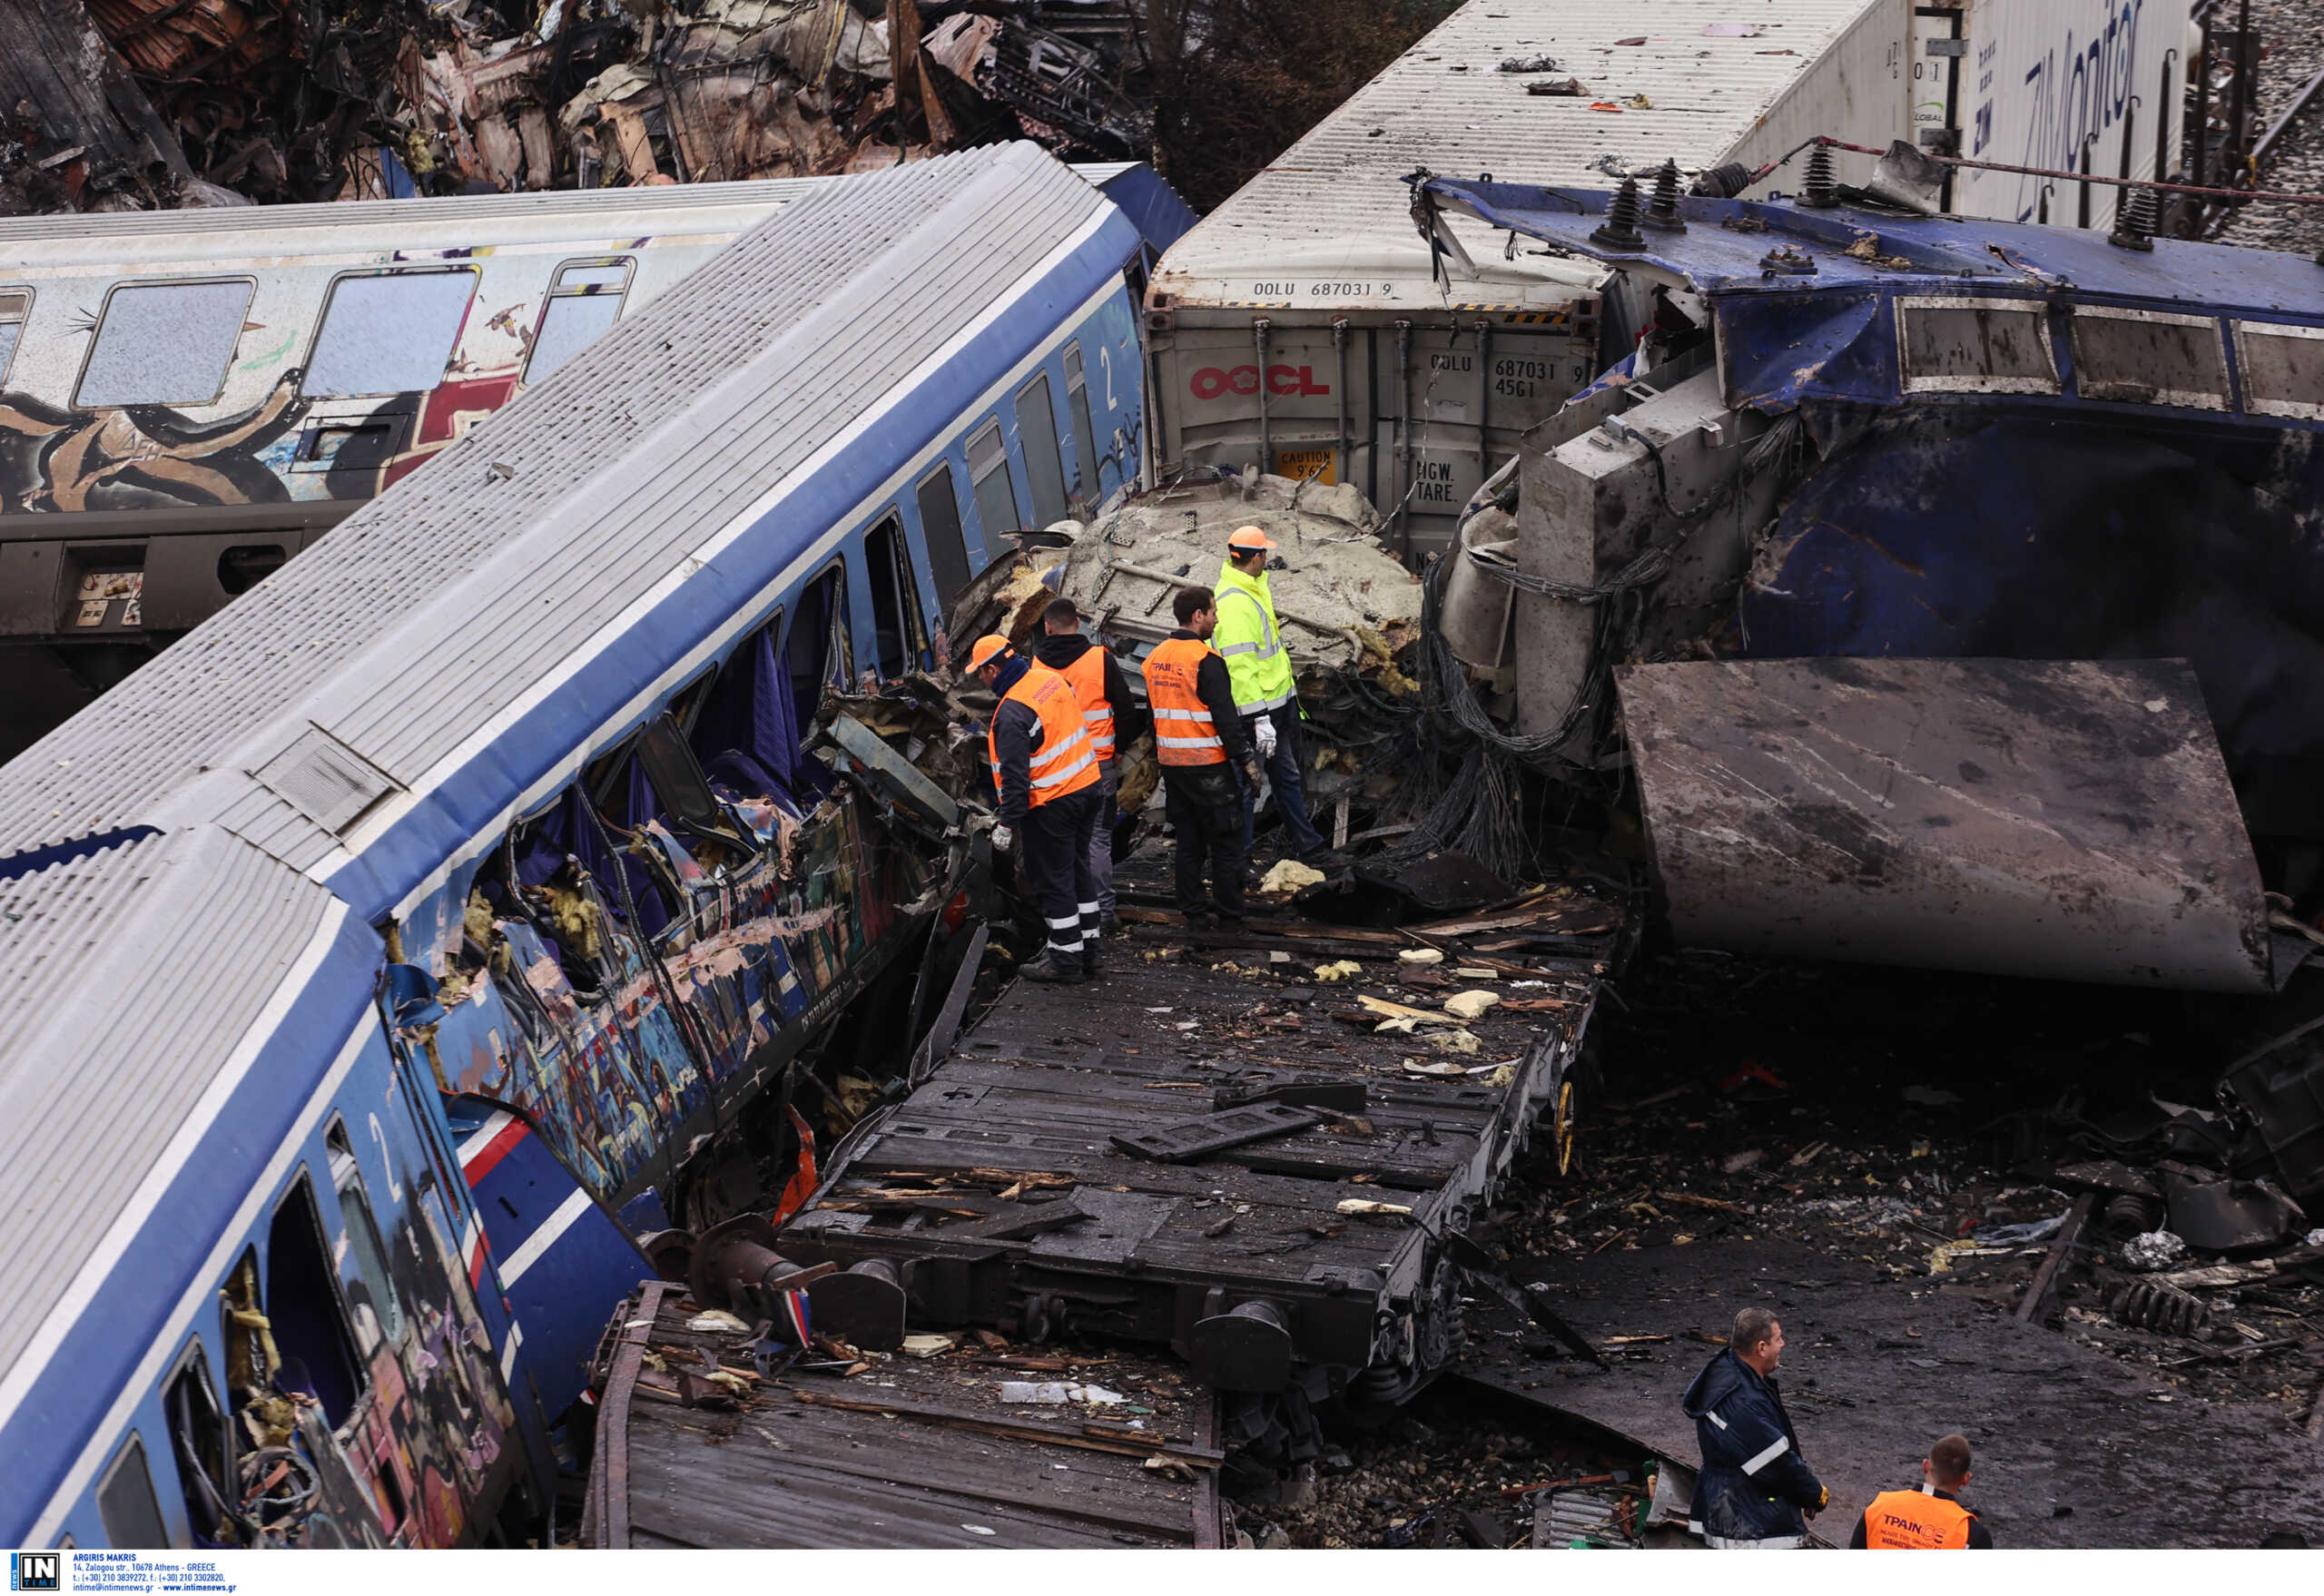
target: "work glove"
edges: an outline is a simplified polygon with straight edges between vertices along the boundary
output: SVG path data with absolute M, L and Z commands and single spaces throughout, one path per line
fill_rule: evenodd
M 1256 718 L 1254 732 L 1259 755 L 1262 760 L 1272 758 L 1277 747 L 1277 734 L 1270 714 Z
M 991 844 L 995 853 L 1009 854 L 1013 849 L 1015 838 L 1013 831 L 1006 825 L 996 825 L 990 833 Z
M 1819 1513 L 1829 1504 L 1830 1497 L 1827 1486 L 1819 1486 L 1819 1499 L 1814 1506 L 1806 1510 L 1807 1516 L 1813 1517 Z
M 1243 770 L 1252 793 L 1256 793 L 1263 788 L 1264 783 L 1262 769 L 1258 760 L 1254 759 L 1244 762 Z

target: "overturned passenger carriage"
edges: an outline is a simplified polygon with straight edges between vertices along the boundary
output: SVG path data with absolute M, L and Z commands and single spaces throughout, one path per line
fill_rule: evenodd
M 809 193 L 573 359 L 559 384 L 491 418 L 0 773 L 0 1141 L 8 1170 L 0 1342 L 0 1536 L 17 1545 L 477 1544 L 539 1521 L 554 1490 L 554 1439 L 610 1305 L 648 1271 L 637 1234 L 722 1216 L 845 1110 L 851 1085 L 800 1068 L 855 994 L 939 962 L 973 866 L 964 829 L 891 799 L 900 763 L 843 754 L 804 734 L 831 689 L 869 690 L 943 662 L 942 601 L 1047 493 L 1107 497 L 1136 471 L 1138 386 L 1082 378 L 1136 365 L 1135 226 L 1083 178 L 1022 143 L 923 163 Z M 884 1047 L 909 1004 L 878 1003 L 861 1049 Z

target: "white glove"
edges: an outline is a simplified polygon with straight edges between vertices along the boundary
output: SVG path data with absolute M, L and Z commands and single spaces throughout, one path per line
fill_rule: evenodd
M 1271 715 L 1261 715 L 1255 720 L 1254 734 L 1259 755 L 1262 760 L 1272 759 L 1277 745 L 1277 734 Z
M 1006 854 L 1012 851 L 1015 839 L 1011 829 L 1004 825 L 996 825 L 990 833 L 992 848 L 997 852 Z

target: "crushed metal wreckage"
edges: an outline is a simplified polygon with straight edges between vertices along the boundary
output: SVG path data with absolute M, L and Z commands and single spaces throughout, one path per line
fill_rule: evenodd
M 1128 38 L 1118 30 L 1082 27 L 1043 5 L 950 15 L 926 26 L 913 0 L 889 0 L 882 13 L 841 0 L 682 0 L 655 7 L 591 0 L 520 6 L 499 0 L 369 0 L 329 9 L 253 0 L 40 0 L 0 11 L 0 88 L 16 125 L 0 153 L 0 214 L 583 188 L 857 172 L 975 145 L 1025 137 L 1084 159 L 1142 159 L 1151 143 L 1151 113 L 1123 91 Z
M 2296 526 L 2317 504 L 2324 268 L 2303 257 L 1927 214 L 1846 198 L 1828 207 L 1660 195 L 1643 232 L 1640 195 L 1452 180 L 1419 172 L 1411 181 L 1424 237 L 1449 211 L 1609 268 L 1648 330 L 1635 353 L 1527 437 L 1499 498 L 1466 521 L 1450 635 L 1475 665 L 1514 668 L 1518 724 L 1572 767 L 1597 768 L 1625 733 L 1662 901 L 1679 936 L 1723 947 L 2258 994 L 2283 983 L 2312 944 L 2271 915 L 2263 887 L 2317 911 L 2318 780 L 2324 775 L 2315 569 Z

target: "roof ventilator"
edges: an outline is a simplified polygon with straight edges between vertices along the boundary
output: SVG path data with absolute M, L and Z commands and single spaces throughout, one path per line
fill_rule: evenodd
M 1679 210 L 1681 174 L 1674 157 L 1667 160 L 1657 174 L 1653 199 L 1639 224 L 1644 227 L 1664 232 L 1681 233 L 1688 230 Z
M 1821 209 L 1836 208 L 1840 203 L 1833 157 L 1829 146 L 1818 142 L 1810 153 L 1806 171 L 1804 192 L 1797 197 L 1797 203 L 1803 207 Z
M 2139 186 L 2131 190 L 2119 205 L 2115 227 L 2109 236 L 2108 243 L 2122 249 L 2148 252 L 2153 250 L 2153 235 L 2160 228 L 2160 208 L 2156 191 L 2150 187 Z
M 1646 241 L 1639 227 L 1641 208 L 1639 184 L 1634 178 L 1626 177 L 1610 205 L 1606 221 L 1590 233 L 1591 241 L 1614 250 L 1633 251 L 1643 250 Z

